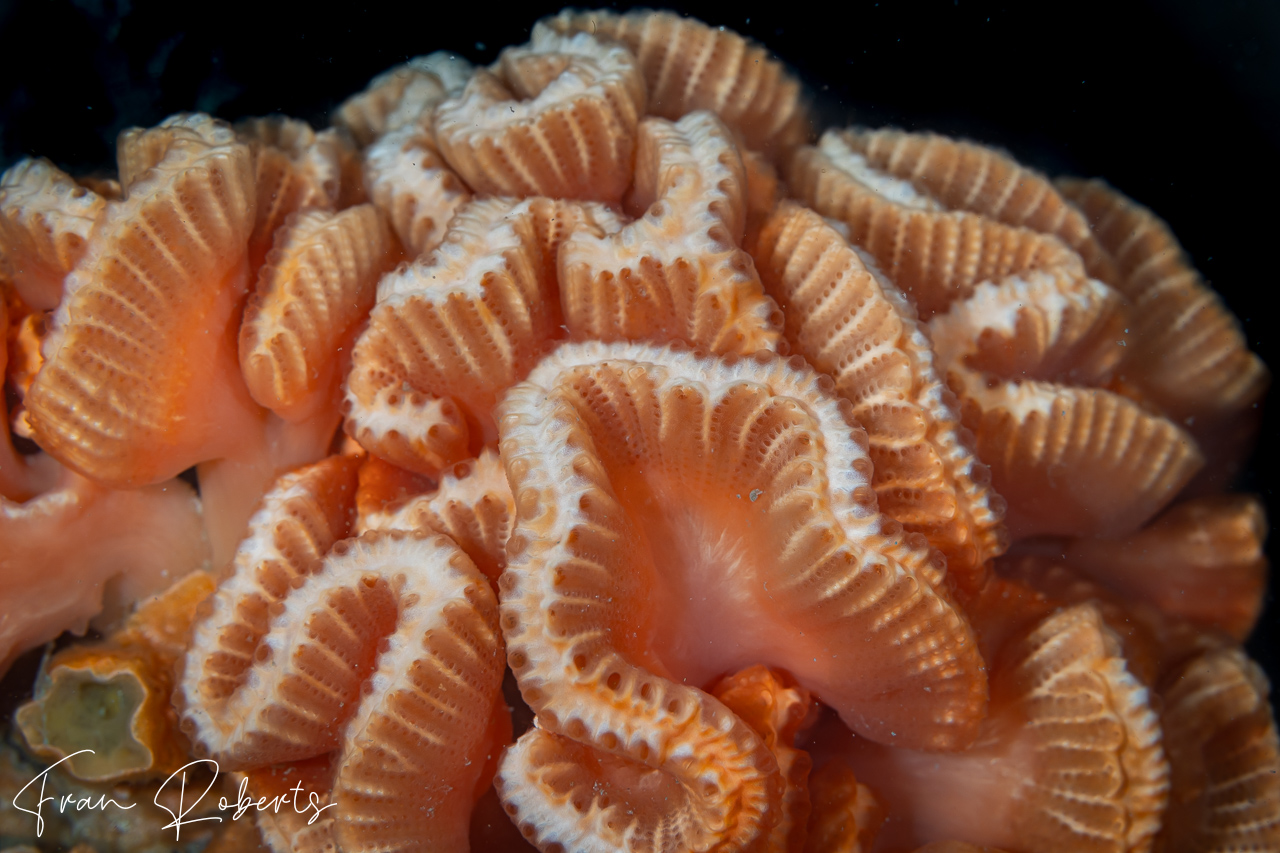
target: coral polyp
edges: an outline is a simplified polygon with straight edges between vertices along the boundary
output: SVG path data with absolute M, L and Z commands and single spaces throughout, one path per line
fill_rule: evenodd
M 812 95 L 793 71 L 750 38 L 669 12 L 561 11 L 480 66 L 443 49 L 396 64 L 338 105 L 327 128 L 280 115 L 227 121 L 194 111 L 120 133 L 115 175 L 82 176 L 27 158 L 0 178 L 0 367 L 5 377 L 0 453 L 0 664 L 56 639 L 10 726 L 17 751 L 0 778 L 45 761 L 59 790 L 106 785 L 135 798 L 190 767 L 263 806 L 198 836 L 212 850 L 332 851 L 1001 851 L 1015 853 L 1280 850 L 1280 748 L 1266 678 L 1242 648 L 1264 609 L 1266 517 L 1260 498 L 1229 490 L 1269 377 L 1239 324 L 1155 212 L 1101 180 L 1049 175 L 981 142 L 895 128 L 820 127 Z M 150 850 L 135 838 L 101 850 Z M 35 824 L 14 843 L 43 844 Z

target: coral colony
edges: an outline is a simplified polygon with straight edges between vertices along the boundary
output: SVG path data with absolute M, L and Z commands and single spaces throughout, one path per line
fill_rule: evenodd
M 14 165 L 0 187 L 0 316 L 8 409 L 0 447 L 0 660 L 93 625 L 104 640 L 73 642 L 46 657 L 2 761 L 6 838 L 26 826 L 27 843 L 121 849 L 475 851 L 1201 851 L 1280 850 L 1277 736 L 1264 677 L 1240 649 L 1262 607 L 1264 518 L 1258 501 L 1217 487 L 1247 449 L 1237 440 L 1268 375 L 1160 219 L 1099 181 L 1051 180 L 980 144 L 894 130 L 812 129 L 798 82 L 757 44 L 671 13 L 562 12 L 485 69 L 436 53 L 390 70 L 343 104 L 326 130 L 283 116 L 230 123 L 190 113 L 120 135 L 115 179 L 74 179 L 42 159 Z

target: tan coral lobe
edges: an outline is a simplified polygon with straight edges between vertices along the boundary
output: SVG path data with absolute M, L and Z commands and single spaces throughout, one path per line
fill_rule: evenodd
M 37 311 L 47 311 L 56 307 L 61 298 L 65 276 L 78 262 L 85 251 L 90 231 L 103 218 L 106 202 L 101 196 L 76 182 L 48 161 L 41 159 L 23 159 L 0 176 L 0 275 L 7 276 L 27 304 Z
M 390 233 L 372 205 L 359 205 L 334 214 L 316 209 L 292 216 L 278 232 L 275 245 L 259 275 L 255 291 L 248 300 L 239 332 L 239 359 L 248 387 L 256 402 L 291 421 L 305 420 L 326 408 L 336 410 L 338 392 L 357 328 L 375 303 L 377 282 L 395 259 Z
M 604 206 L 537 198 L 520 202 L 500 198 L 473 202 L 458 212 L 443 243 L 433 254 L 382 278 L 369 324 L 356 343 L 345 401 L 347 432 L 370 451 L 399 466 L 433 478 L 451 464 L 474 455 L 498 436 L 491 412 L 503 390 L 523 378 L 561 330 L 555 263 L 561 244 L 578 225 L 616 231 L 618 217 Z
M 270 831 L 301 849 L 364 849 L 361 845 L 386 844 L 381 849 L 456 849 L 465 842 L 468 816 L 489 754 L 511 735 L 505 705 L 498 706 L 502 653 L 495 600 L 483 577 L 450 540 L 389 530 L 339 542 L 354 526 L 358 457 L 336 456 L 282 477 L 253 519 L 234 566 L 196 630 L 180 689 L 180 702 L 193 740 L 222 763 L 253 768 L 286 761 L 303 763 L 336 749 L 332 762 L 324 761 L 317 788 L 336 808 L 310 827 L 287 820 L 270 824 Z
M 321 457 L 327 451 L 340 416 L 336 410 L 296 425 L 282 420 L 253 402 L 240 370 L 236 340 L 249 278 L 248 240 L 253 228 L 256 200 L 252 151 L 226 124 L 201 114 L 178 114 L 151 128 L 123 132 L 118 149 L 125 197 L 109 206 L 77 268 L 66 279 L 66 296 L 55 313 L 44 346 L 45 363 L 24 400 L 35 441 L 59 461 L 86 476 L 115 487 L 135 487 L 164 480 L 196 465 L 207 527 L 215 561 L 228 561 L 254 504 L 273 477 L 292 466 Z
M 880 841 L 892 848 L 956 838 L 1009 850 L 1106 851 L 1150 851 L 1164 810 L 1169 786 L 1169 768 L 1161 747 L 1161 730 L 1146 690 L 1127 670 L 1118 641 L 1093 605 L 1081 604 L 1052 613 L 1026 634 L 1007 643 L 992 678 L 992 711 L 975 746 L 967 752 L 946 755 L 926 754 L 850 739 L 834 747 L 848 757 L 860 779 L 867 779 L 890 814 Z
M 357 453 L 343 455 L 353 455 L 360 459 L 356 499 L 357 529 L 359 533 L 373 526 L 372 521 L 395 505 L 431 491 L 434 483 L 432 479 L 407 471 L 366 452 L 361 448 Z M 347 442 L 359 449 L 359 444 L 348 438 Z
M 1127 670 L 1143 685 L 1154 688 L 1165 675 L 1194 656 L 1224 646 L 1224 636 L 1168 616 L 1146 602 L 1124 598 L 1069 567 L 1049 548 L 1049 553 L 1026 553 L 1002 558 L 996 566 L 1004 597 L 1018 600 L 1022 606 L 1019 612 L 1005 602 L 1004 613 L 997 601 L 985 601 L 985 613 L 969 612 L 976 630 L 984 636 L 984 647 L 1016 635 L 1038 620 L 1059 609 L 1084 603 L 1095 609 L 1121 644 Z
M 434 127 L 437 145 L 449 165 L 479 194 L 522 196 L 542 195 L 561 198 L 618 202 L 629 184 L 634 153 L 635 128 L 645 109 L 645 87 L 633 56 L 621 46 L 600 42 L 587 33 L 563 36 L 541 25 L 535 26 L 529 45 L 505 49 L 492 71 L 477 70 L 459 96 L 443 102 L 436 111 Z
M 1157 848 L 1170 853 L 1201 851 L 1266 850 L 1280 848 L 1280 748 L 1265 675 L 1237 648 L 1206 652 L 1169 677 L 1162 691 L 1165 704 L 1161 719 L 1172 772 L 1170 802 Z
M 786 320 L 785 334 L 795 351 L 835 379 L 837 391 L 852 403 L 854 416 L 869 434 L 873 479 L 881 510 L 901 522 L 908 532 L 923 536 L 947 557 L 947 575 L 960 590 L 975 592 L 985 582 L 987 562 L 1008 547 L 1002 522 L 1003 500 L 989 487 L 990 473 L 963 441 L 955 399 L 939 378 L 930 343 L 909 302 L 893 285 L 869 268 L 835 229 L 810 210 L 786 201 L 766 221 L 753 251 L 767 291 L 781 304 Z
M 127 197 L 134 185 L 150 171 L 158 166 L 174 152 L 186 150 L 194 153 L 206 146 L 214 146 L 228 142 L 234 131 L 228 124 L 203 113 L 175 113 L 152 128 L 132 127 L 121 132 L 117 138 L 116 152 L 120 197 Z M 171 163 L 180 162 L 176 157 Z
M 749 146 L 775 155 L 805 141 L 809 133 L 809 119 L 798 80 L 761 47 L 731 31 L 668 12 L 639 9 L 622 14 L 606 10 L 580 12 L 569 8 L 539 24 L 563 33 L 587 32 L 599 38 L 621 41 L 636 56 L 649 90 L 649 112 L 673 121 L 695 110 L 712 110 L 745 139 Z
M 209 545 L 201 525 L 201 503 L 189 485 L 175 480 L 135 490 L 113 491 L 61 468 L 56 486 L 21 504 L 0 497 L 0 598 L 6 609 L 0 624 L 0 673 L 4 672 L 19 653 L 54 639 L 65 630 L 83 634 L 89 622 L 107 607 L 117 610 L 162 589 L 177 578 L 204 567 L 209 559 Z
M 969 740 L 986 698 L 983 677 L 967 624 L 921 577 L 929 554 L 901 547 L 901 527 L 876 512 L 865 459 L 865 437 L 828 383 L 804 367 L 761 352 L 751 359 L 721 361 L 647 344 L 564 345 L 502 403 L 502 452 L 519 514 L 503 582 L 503 616 L 510 663 L 540 727 L 522 737 L 499 771 L 500 794 L 534 843 L 606 850 L 628 836 L 695 849 L 761 845 L 777 819 L 777 763 L 747 726 L 695 686 L 746 661 L 782 667 L 872 737 L 957 749 Z M 625 787 L 636 772 L 654 780 L 653 794 Z
M 1143 529 L 1123 539 L 1074 539 L 1064 545 L 1062 555 L 1064 564 L 1131 600 L 1149 602 L 1168 615 L 1227 632 L 1240 643 L 1250 635 L 1262 610 L 1268 565 L 1263 549 L 1268 527 L 1263 508 L 1256 498 L 1243 495 L 1223 495 L 1177 503 Z
M 438 50 L 432 54 L 416 57 L 375 77 L 366 89 L 343 102 L 333 116 L 333 124 L 348 131 L 360 146 L 367 146 L 383 135 L 429 116 L 436 106 L 446 98 L 459 94 L 472 74 L 472 67 L 466 59 Z
M 829 761 L 811 774 L 809 781 L 811 808 L 804 850 L 808 853 L 869 853 L 885 817 L 884 809 L 868 786 L 859 782 L 851 769 L 842 760 Z
M 9 387 L 17 398 L 15 407 L 9 414 L 9 427 L 14 435 L 30 439 L 33 435 L 24 402 L 31 385 L 43 364 L 42 343 L 48 334 L 47 313 L 32 311 L 9 325 L 7 338 L 8 352 L 0 355 L 0 371 L 6 374 Z M 0 326 L 3 326 L 4 308 L 0 308 Z M 35 461 L 27 458 L 28 463 Z
M 506 544 L 515 520 L 515 509 L 509 485 L 497 453 L 487 447 L 478 458 L 458 463 L 441 477 L 438 488 L 431 492 L 394 502 L 373 513 L 362 514 L 357 530 L 384 529 L 431 531 L 449 536 L 495 586 L 506 565 Z
M 947 380 L 959 395 L 962 420 L 976 434 L 976 453 L 992 467 L 993 487 L 1009 501 L 1008 523 L 1015 538 L 1039 534 L 1088 536 L 1121 534 L 1134 530 L 1165 506 L 1205 462 L 1197 444 L 1183 429 L 1122 396 L 1096 386 L 1108 377 L 1124 351 L 1118 344 L 1124 320 L 1118 294 L 1095 280 L 1048 272 L 1031 271 L 994 284 L 985 282 L 928 324 L 937 358 Z
M 0 327 L 4 336 L 4 347 L 0 351 L 0 381 L 0 391 L 6 399 L 0 400 L 0 500 L 24 502 L 55 486 L 62 468 L 47 454 L 25 455 L 12 442 L 12 436 L 30 437 L 29 421 L 22 401 L 41 362 L 39 348 L 44 326 L 44 315 L 40 313 L 21 314 L 28 309 L 16 294 L 0 282 Z M 14 411 L 10 412 L 6 404 L 11 390 L 17 398 Z
M 471 192 L 445 163 L 435 146 L 433 133 L 420 120 L 388 132 L 371 144 L 365 153 L 364 180 L 372 201 L 388 218 L 406 253 L 412 258 L 417 258 L 435 249 L 442 241 L 452 218 L 459 208 L 471 199 Z
M 253 816 L 263 848 L 271 853 L 332 853 L 337 849 L 333 834 L 333 821 L 327 817 L 332 813 L 331 791 L 334 772 L 335 753 L 327 753 L 316 758 L 250 770 L 244 773 L 250 798 L 266 797 L 269 804 L 277 797 L 288 797 L 290 790 L 297 786 L 307 793 L 309 806 L 311 793 L 315 794 L 316 808 L 327 809 L 312 822 L 313 810 L 309 807 L 302 813 L 290 808 L 266 809 Z
M 119 486 L 136 486 L 172 477 L 195 462 L 225 453 L 235 439 L 216 427 L 216 418 L 243 407 L 243 391 L 226 338 L 247 283 L 246 242 L 253 223 L 254 195 L 251 156 L 228 126 L 204 116 L 176 116 L 154 130 L 139 132 L 131 145 L 121 144 L 125 199 L 109 207 L 84 257 L 66 280 L 66 292 L 45 345 L 46 362 L 26 399 L 38 443 L 62 462 L 99 480 Z M 171 428 L 178 418 L 186 425 L 180 432 Z M 126 178 L 125 165 L 137 170 Z
M 836 217 L 848 228 L 851 241 L 868 251 L 897 285 L 912 296 L 928 321 L 941 376 L 960 395 L 962 423 L 976 434 L 976 453 L 992 468 L 993 486 L 1010 504 L 1008 520 L 1013 538 L 1038 534 L 1113 535 L 1133 530 L 1164 506 L 1204 463 L 1194 439 L 1170 420 L 1104 388 L 1121 360 L 1127 319 L 1121 294 L 1087 275 L 1081 258 L 1056 238 L 968 212 L 943 210 L 941 203 L 906 180 L 875 167 L 860 135 L 828 130 L 817 148 L 802 147 L 793 159 L 791 174 L 796 191 L 822 214 Z M 1010 218 L 1049 227 L 1072 211 L 1041 178 L 1022 175 L 1034 198 L 1053 209 L 1044 218 L 1005 211 Z M 1008 160 L 977 150 L 979 178 L 991 170 L 1013 178 Z M 998 213 L 1004 202 L 982 201 L 980 188 L 953 200 Z M 921 184 L 950 195 L 951 182 L 919 180 Z M 1066 233 L 1079 238 L 1079 222 Z M 904 165 L 881 157 L 888 168 Z
M 645 668 L 699 684 L 740 661 L 763 660 L 788 670 L 867 734 L 953 749 L 968 738 L 985 693 L 967 624 L 922 578 L 931 554 L 904 545 L 900 525 L 877 512 L 865 457 L 865 437 L 829 384 L 805 367 L 762 352 L 750 359 L 722 361 L 648 344 L 565 345 L 508 395 L 502 406 L 503 456 L 519 514 L 503 596 L 514 669 L 534 710 L 563 718 L 578 714 L 564 690 L 586 671 L 605 673 L 616 666 L 623 681 L 645 684 Z M 900 717 L 899 681 L 929 685 L 909 721 Z M 840 653 L 845 635 L 858 635 L 858 661 Z M 710 620 L 711 603 L 727 596 L 724 620 Z M 925 626 L 935 632 L 927 649 L 915 644 Z M 650 692 L 674 689 L 655 678 Z M 803 640 L 794 627 L 806 615 Z M 900 658 L 913 661 L 905 672 L 896 665 Z M 759 579 L 739 590 L 746 576 Z M 754 555 L 776 555 L 758 564 Z
M 1059 180 L 1057 187 L 1085 213 L 1100 243 L 1113 255 L 1120 272 L 1116 285 L 1132 304 L 1132 349 L 1124 369 L 1161 408 L 1180 421 L 1192 415 L 1216 421 L 1242 411 L 1261 396 L 1270 378 L 1261 360 L 1248 349 L 1237 320 L 1191 266 L 1168 226 L 1151 212 L 1100 181 Z
M 272 246 L 277 231 L 293 213 L 309 208 L 335 210 L 343 193 L 343 160 L 350 142 L 331 130 L 316 133 L 307 123 L 281 116 L 245 119 L 235 125 L 236 135 L 250 146 L 254 160 L 256 197 L 254 226 L 249 238 L 249 261 L 251 270 L 255 274 Z
M 198 737 L 208 751 L 225 755 L 231 748 L 226 745 L 252 697 L 246 698 L 256 656 L 274 618 L 293 588 L 320 569 L 322 559 L 335 543 L 348 537 L 353 525 L 358 459 L 337 455 L 281 476 L 263 498 L 249 525 L 228 572 L 194 629 L 178 691 L 178 701 L 194 741 Z M 234 756 L 246 765 L 269 763 L 251 754 Z
M 410 259 L 418 257 L 440 245 L 453 214 L 472 197 L 470 190 L 446 164 L 437 147 L 433 128 L 436 109 L 445 99 L 459 95 L 472 73 L 470 64 L 458 57 L 440 52 L 417 58 L 377 78 L 363 94 L 351 98 L 339 111 L 335 121 L 351 128 L 368 148 L 364 151 L 363 180 L 372 202 L 386 215 Z
M 767 849 L 783 853 L 789 851 L 800 853 L 805 846 L 811 809 L 810 804 L 809 777 L 812 761 L 808 753 L 794 746 L 800 731 L 816 719 L 818 707 L 807 692 L 786 675 L 761 666 L 754 666 L 721 679 L 710 692 L 756 731 L 775 757 L 785 787 L 780 807 L 780 816 L 767 841 Z
M 1008 225 L 1021 226 L 1056 237 L 1080 255 L 1089 275 L 1113 286 L 1120 279 L 1114 260 L 1092 231 L 1086 216 L 1063 197 L 1048 178 L 1017 163 L 1003 152 L 972 142 L 952 139 L 933 133 L 909 133 L 897 130 L 854 128 L 836 132 L 849 149 L 863 155 L 870 167 L 911 182 L 916 188 L 951 209 L 972 211 Z
M 1036 270 L 1061 268 L 1069 274 L 1084 276 L 1082 260 L 1058 239 L 1024 228 L 1012 227 L 970 212 L 945 212 L 941 204 L 909 183 L 871 167 L 865 156 L 852 149 L 838 130 L 824 133 L 818 145 L 798 148 L 787 164 L 786 175 L 792 194 L 820 214 L 843 222 L 848 228 L 850 242 L 868 251 L 891 281 L 914 301 L 924 321 L 946 308 L 955 299 L 967 297 L 979 283 Z
M 335 546 L 318 570 L 289 593 L 258 648 L 250 674 L 229 698 L 240 714 L 221 707 L 192 731 L 219 761 L 252 766 L 313 758 L 337 748 L 330 799 L 337 807 L 322 817 L 339 849 L 433 850 L 465 848 L 471 807 L 483 789 L 482 775 L 494 746 L 494 716 L 508 713 L 498 702 L 504 660 L 496 601 L 483 576 L 449 538 L 397 531 L 373 531 Z
M 638 219 L 609 233 L 581 227 L 566 240 L 558 258 L 565 324 L 574 337 L 610 341 L 619 340 L 686 341 L 715 353 L 749 354 L 760 349 L 776 350 L 779 344 L 777 308 L 764 293 L 750 258 L 741 248 L 746 223 L 748 186 L 742 159 L 725 126 L 709 112 L 693 112 L 675 123 L 650 117 L 639 125 L 635 177 L 628 201 L 631 208 L 644 213 Z

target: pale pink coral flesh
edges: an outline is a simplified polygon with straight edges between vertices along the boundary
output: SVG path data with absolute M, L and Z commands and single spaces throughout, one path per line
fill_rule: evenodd
M 640 344 L 566 345 L 509 394 L 503 405 L 503 452 L 519 516 L 503 596 L 509 640 L 528 663 L 514 668 L 526 692 L 545 679 L 555 686 L 576 672 L 575 653 L 601 667 L 614 656 L 682 685 L 706 686 L 718 674 L 760 661 L 788 670 L 860 731 L 880 741 L 893 738 L 937 749 L 958 749 L 969 741 L 985 702 L 985 686 L 967 624 L 953 606 L 922 579 L 932 554 L 903 542 L 900 524 L 878 513 L 862 459 L 867 439 L 824 377 L 764 352 L 736 363 Z M 560 716 L 576 712 L 547 688 L 545 701 Z M 592 448 L 570 454 L 562 446 Z M 856 641 L 859 655 L 844 651 Z
M 509 812 L 535 844 L 605 849 L 627 837 L 670 836 L 679 847 L 761 849 L 780 819 L 777 760 L 721 704 L 698 688 L 745 660 L 785 668 L 867 736 L 949 750 L 966 746 L 985 705 L 985 681 L 968 626 L 949 602 L 922 578 L 931 553 L 902 543 L 901 526 L 876 512 L 864 458 L 867 439 L 827 379 L 768 352 L 726 361 L 650 344 L 564 345 L 509 394 L 501 407 L 502 449 L 518 512 L 502 586 L 504 626 L 512 669 L 539 722 L 505 758 L 497 779 Z
M 1160 744 L 1160 729 L 1146 690 L 1126 670 L 1119 643 L 1092 606 L 1082 605 L 1052 614 L 1027 636 L 1008 643 L 993 677 L 993 709 L 977 745 L 962 754 L 940 755 L 882 746 L 832 730 L 826 733 L 837 759 L 849 761 L 859 778 L 868 780 L 889 810 L 881 841 L 903 848 L 956 837 L 1009 850 L 1147 850 L 1158 828 L 1169 786 L 1169 769 Z
M 175 480 L 138 490 L 115 492 L 71 472 L 64 472 L 57 487 L 21 505 L 0 497 L 0 596 L 5 606 L 0 619 L 0 671 L 4 671 L 19 652 L 53 639 L 64 630 L 82 631 L 114 595 L 119 597 L 115 610 L 156 591 L 208 562 L 209 552 L 201 522 L 199 503 L 188 484 Z
M 95 480 L 119 487 L 134 487 L 162 481 L 197 463 L 207 463 L 200 482 L 214 561 L 227 560 L 257 497 L 279 469 L 323 454 L 339 419 L 336 411 L 294 427 L 273 418 L 250 399 L 236 357 L 237 326 L 249 278 L 247 250 L 255 206 L 251 154 L 227 126 L 204 115 L 177 115 L 153 130 L 126 132 L 121 145 L 124 199 L 110 203 L 83 256 L 69 275 L 44 348 L 46 360 L 25 398 L 36 441 L 59 461 Z

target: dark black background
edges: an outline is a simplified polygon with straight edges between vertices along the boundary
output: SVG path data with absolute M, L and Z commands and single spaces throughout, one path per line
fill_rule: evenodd
M 958 0 L 844 3 L 837 14 L 809 4 L 783 1 L 770 4 L 683 2 L 676 9 L 739 31 L 767 45 L 801 74 L 825 123 L 891 124 L 956 134 L 1005 147 L 1021 160 L 1053 174 L 1100 175 L 1168 220 L 1196 263 L 1241 318 L 1251 346 L 1275 366 L 1277 346 L 1270 326 L 1280 318 L 1272 306 L 1280 173 L 1280 4 L 1257 0 L 1001 3 Z M 345 4 L 339 12 L 317 4 L 213 3 L 208 0 L 0 0 L 0 169 L 23 155 L 45 155 L 72 172 L 112 169 L 114 137 L 125 126 L 153 124 L 174 111 L 198 109 L 228 118 L 282 111 L 324 126 L 329 110 L 379 72 L 414 55 L 446 48 L 486 63 L 505 45 L 522 42 L 534 20 L 559 8 L 538 2 L 515 7 L 481 3 Z M 1280 415 L 1274 394 L 1267 406 L 1259 448 L 1241 487 L 1262 494 L 1273 518 L 1280 512 L 1273 488 L 1280 471 L 1275 443 Z M 1279 673 L 1276 609 L 1273 600 L 1250 650 L 1274 677 Z

